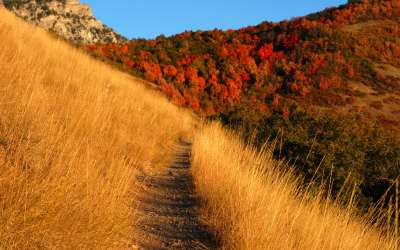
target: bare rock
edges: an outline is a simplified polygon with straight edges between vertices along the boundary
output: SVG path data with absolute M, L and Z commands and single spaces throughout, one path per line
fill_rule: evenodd
M 2 4 L 17 15 L 29 22 L 54 33 L 66 39 L 78 44 L 111 43 L 118 43 L 126 41 L 125 38 L 118 34 L 95 18 L 89 5 L 85 4 L 81 4 L 79 0 L 52 0 L 48 1 L 38 0 L 0 0 L 0 7 Z

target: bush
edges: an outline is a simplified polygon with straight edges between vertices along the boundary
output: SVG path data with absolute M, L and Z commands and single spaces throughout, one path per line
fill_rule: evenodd
M 303 176 L 307 185 L 312 181 L 322 182 L 331 181 L 333 195 L 339 195 L 345 199 L 349 199 L 354 187 L 359 198 L 359 207 L 365 210 L 378 201 L 390 187 L 392 183 L 400 174 L 400 140 L 390 132 L 383 129 L 367 121 L 363 121 L 361 116 L 343 116 L 329 115 L 313 116 L 301 111 L 292 110 L 292 114 L 289 119 L 285 119 L 277 113 L 256 123 L 250 123 L 244 124 L 224 117 L 223 121 L 227 124 L 234 123 L 236 127 L 244 126 L 244 136 L 248 139 L 255 138 L 255 145 L 262 146 L 268 140 L 275 140 L 277 144 L 274 153 L 276 158 L 289 160 L 297 172 Z

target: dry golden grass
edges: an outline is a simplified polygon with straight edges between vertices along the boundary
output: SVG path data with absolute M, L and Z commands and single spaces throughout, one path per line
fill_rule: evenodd
M 387 238 L 365 218 L 361 218 L 354 213 L 351 208 L 343 208 L 328 199 L 307 195 L 305 191 L 298 188 L 298 181 L 289 173 L 283 173 L 278 168 L 278 164 L 272 160 L 270 152 L 255 153 L 256 151 L 240 142 L 234 134 L 225 131 L 215 124 L 202 128 L 195 136 L 193 148 L 193 172 L 198 193 L 205 200 L 206 206 L 203 211 L 207 221 L 221 234 L 223 249 L 253 250 L 262 249 L 351 249 L 397 249 L 393 237 Z
M 191 116 L 171 104 L 159 95 L 132 81 L 130 77 L 92 59 L 61 41 L 56 40 L 43 32 L 24 23 L 0 8 L 0 226 L 0 249 L 127 249 L 132 241 L 132 234 L 135 217 L 133 212 L 134 202 L 131 195 L 136 173 L 141 167 L 150 165 L 157 167 L 169 162 L 173 144 L 179 136 L 188 132 L 191 127 Z
M 115 71 L 37 29 L 23 23 L 4 10 L 0 10 L 0 160 L 0 249 L 125 249 L 130 247 L 135 228 L 135 202 L 133 198 L 136 172 L 149 166 L 157 168 L 169 163 L 176 138 L 194 133 L 191 115 L 173 106 L 158 94 L 134 82 L 129 76 Z M 376 228 L 370 225 L 368 219 L 359 217 L 349 209 L 345 209 L 326 199 L 309 196 L 297 186 L 298 181 L 289 173 L 283 173 L 278 170 L 279 165 L 272 160 L 269 152 L 257 153 L 254 149 L 247 147 L 234 135 L 214 124 L 204 126 L 195 133 L 193 149 L 193 172 L 198 193 L 207 203 L 203 211 L 206 218 L 220 235 L 224 249 L 397 249 L 393 239 L 383 237 Z

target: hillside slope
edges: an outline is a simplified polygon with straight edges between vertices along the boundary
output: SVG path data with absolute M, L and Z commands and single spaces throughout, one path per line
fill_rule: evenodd
M 400 81 L 399 41 L 400 27 L 398 18 L 400 14 L 400 2 L 396 0 L 366 0 L 336 8 L 330 9 L 304 17 L 278 23 L 263 23 L 257 26 L 235 30 L 223 31 L 187 32 L 171 37 L 160 36 L 154 40 L 133 40 L 123 45 L 112 44 L 87 46 L 87 50 L 94 50 L 99 54 L 112 60 L 126 65 L 132 72 L 160 85 L 165 92 L 176 102 L 193 108 L 209 115 L 234 112 L 246 119 L 255 119 L 278 111 L 289 117 L 293 102 L 307 109 L 326 107 L 332 110 L 342 107 L 356 107 L 394 123 L 398 122 Z M 363 98 L 367 95 L 385 94 L 380 99 Z
M 307 183 L 316 175 L 320 181 L 328 179 L 333 174 L 335 193 L 339 193 L 347 182 L 346 195 L 350 198 L 352 188 L 356 184 L 361 208 L 365 209 L 379 201 L 400 174 L 400 122 L 400 2 L 396 0 L 363 0 L 288 21 L 273 23 L 266 22 L 259 25 L 238 30 L 187 32 L 170 37 L 160 36 L 154 40 L 133 40 L 125 44 L 105 44 L 87 45 L 86 49 L 97 56 L 119 65 L 133 74 L 158 84 L 174 103 L 191 108 L 205 117 L 221 119 L 225 124 L 245 131 L 245 138 L 254 140 L 261 147 L 267 139 L 277 139 L 281 143 L 274 155 L 278 158 L 284 158 L 295 162 L 296 170 L 304 176 Z
M 133 197 L 136 183 L 135 178 L 144 169 L 159 168 L 171 164 L 174 152 L 173 147 L 178 137 L 188 134 L 192 126 L 191 116 L 170 103 L 157 92 L 150 91 L 130 77 L 92 59 L 62 41 L 56 40 L 44 32 L 22 22 L 0 7 L 0 35 L 3 39 L 0 48 L 0 249 L 132 249 L 133 236 L 135 231 L 134 224 L 137 219 L 134 209 L 137 205 Z
M 206 219 L 219 233 L 222 240 L 222 249 L 248 250 L 281 249 L 290 249 L 294 250 L 303 249 L 311 250 L 330 249 L 398 249 L 398 240 L 389 227 L 386 235 L 379 233 L 380 224 L 384 224 L 385 216 L 389 215 L 390 210 L 381 217 L 361 216 L 354 209 L 354 200 L 346 204 L 325 197 L 323 190 L 319 188 L 316 193 L 310 194 L 310 187 L 301 188 L 300 181 L 290 173 L 284 172 L 284 163 L 273 161 L 270 150 L 267 145 L 263 151 L 259 152 L 241 142 L 234 133 L 225 131 L 217 123 L 203 127 L 195 136 L 193 148 L 193 173 L 198 193 L 206 202 L 206 206 L 203 210 Z
M 271 160 L 271 151 L 259 152 L 247 146 L 234 135 L 216 125 L 198 124 L 190 113 L 173 105 L 160 95 L 140 85 L 130 77 L 88 57 L 83 53 L 33 27 L 22 22 L 9 13 L 0 8 L 0 34 L 3 39 L 0 49 L 0 249 L 134 249 L 139 218 L 134 209 L 143 205 L 144 200 L 135 199 L 135 193 L 140 192 L 138 178 L 143 173 L 160 170 L 171 164 L 176 138 L 187 137 L 194 139 L 191 160 L 194 169 L 187 173 L 193 176 L 194 190 L 201 199 L 201 209 L 203 220 L 215 229 L 224 249 L 361 249 L 397 249 L 396 237 L 389 229 L 384 236 L 375 218 L 357 215 L 351 208 L 352 204 L 341 206 L 322 196 L 311 195 L 301 188 L 292 174 L 283 172 L 281 163 Z M 168 182 L 170 175 L 160 175 Z M 173 188 L 174 183 L 164 183 L 168 187 Z M 186 154 L 184 164 L 190 158 Z M 177 229 L 184 230 L 178 223 Z

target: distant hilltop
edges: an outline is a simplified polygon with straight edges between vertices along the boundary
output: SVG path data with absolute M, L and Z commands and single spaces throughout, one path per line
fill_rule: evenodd
M 43 28 L 77 44 L 111 43 L 119 43 L 127 40 L 112 30 L 112 29 L 103 24 L 93 16 L 92 10 L 88 4 L 81 4 L 79 0 L 54 0 L 50 1 L 36 0 L 0 0 L 0 6 L 2 5 L 20 17 L 31 23 Z
M 67 12 L 75 13 L 82 16 L 93 16 L 93 14 L 89 5 L 87 4 L 80 4 L 80 1 L 78 0 L 65 0 L 64 6 L 64 10 Z M 50 1 L 48 4 L 50 8 L 52 8 L 57 9 L 62 1 Z

